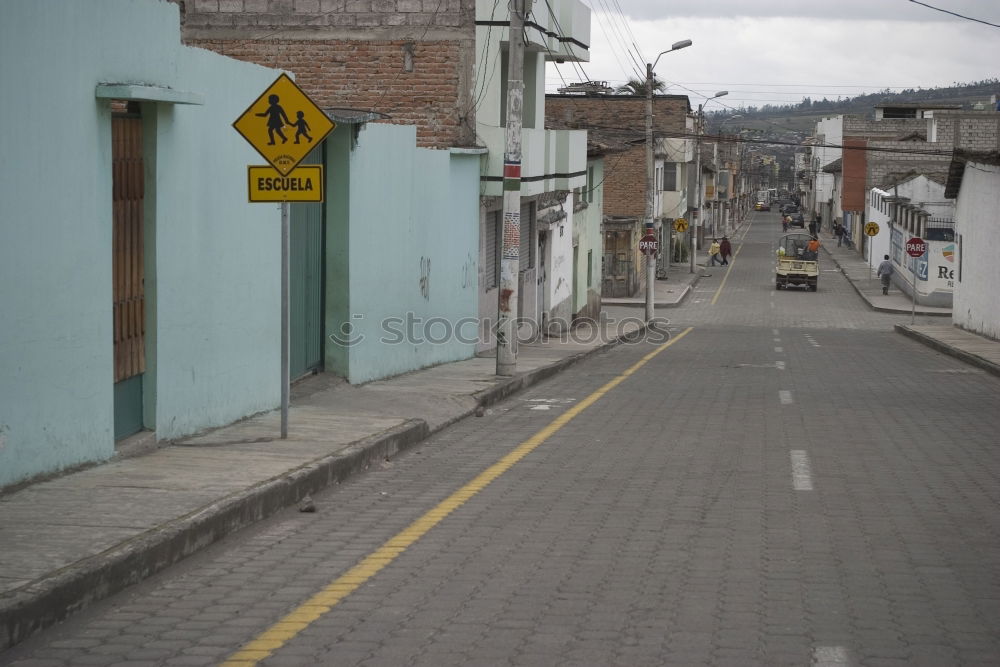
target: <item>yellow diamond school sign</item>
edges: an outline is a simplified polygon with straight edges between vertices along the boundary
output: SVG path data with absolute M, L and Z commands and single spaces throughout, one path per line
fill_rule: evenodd
M 282 176 L 286 176 L 315 148 L 336 126 L 295 83 L 285 74 L 281 74 L 246 110 L 232 125 Z

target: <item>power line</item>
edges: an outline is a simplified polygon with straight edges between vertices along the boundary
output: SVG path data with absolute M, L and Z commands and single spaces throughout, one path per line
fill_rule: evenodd
M 948 10 L 936 7 L 926 3 L 915 0 L 909 0 L 909 1 L 922 6 L 963 19 L 980 23 L 990 26 L 1000 28 L 1000 25 L 992 23 L 979 19 L 970 17 Z

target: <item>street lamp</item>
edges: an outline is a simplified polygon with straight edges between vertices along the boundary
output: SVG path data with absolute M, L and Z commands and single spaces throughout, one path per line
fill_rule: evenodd
M 689 39 L 676 42 L 669 49 L 658 54 L 652 64 L 647 63 L 646 70 L 646 102 L 645 125 L 646 160 L 646 200 L 644 225 L 646 234 L 652 234 L 654 227 L 654 154 L 652 127 L 653 107 L 653 89 L 654 83 L 653 70 L 659 59 L 664 54 L 691 46 L 693 42 Z M 646 257 L 646 279 L 645 316 L 647 323 L 652 321 L 654 314 L 655 265 L 656 260 L 655 253 L 649 253 Z
M 698 192 L 696 198 L 699 228 L 703 225 L 704 218 L 703 213 L 703 192 L 701 166 L 700 138 L 703 127 L 703 108 L 712 100 L 727 95 L 729 91 L 720 91 L 705 100 L 704 104 L 699 104 L 696 121 L 697 125 L 696 132 L 696 142 L 695 151 L 696 155 L 697 187 Z M 694 273 L 695 269 L 695 225 L 689 226 L 689 239 L 690 273 Z

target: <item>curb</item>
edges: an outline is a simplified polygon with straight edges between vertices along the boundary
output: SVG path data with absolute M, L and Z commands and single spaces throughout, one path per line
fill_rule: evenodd
M 827 255 L 837 268 L 848 281 L 861 299 L 868 305 L 871 310 L 878 312 L 894 314 L 906 314 L 913 311 L 910 309 L 904 309 L 888 308 L 881 306 L 877 306 L 870 301 L 832 253 L 826 251 Z M 921 311 L 919 304 L 914 314 L 930 317 L 952 317 L 952 312 L 929 312 Z
M 355 442 L 334 454 L 322 457 L 250 488 L 231 495 L 129 540 L 97 555 L 91 556 L 35 581 L 0 603 L 0 650 L 10 648 L 36 632 L 52 625 L 95 602 L 141 581 L 230 534 L 299 501 L 305 494 L 314 493 L 367 467 L 373 462 L 398 453 L 424 440 L 428 434 L 428 425 L 422 420 L 409 420 L 403 424 Z
M 972 353 L 956 348 L 910 328 L 906 325 L 896 324 L 894 328 L 896 332 L 915 340 L 935 350 L 958 359 L 964 362 L 977 367 L 1000 378 L 1000 365 Z
M 674 308 L 682 305 L 702 276 L 700 271 L 695 273 L 695 277 L 690 283 L 685 286 L 684 291 L 676 301 L 666 302 L 654 302 L 654 308 Z M 602 300 L 602 305 L 606 306 L 643 308 L 645 305 L 644 301 L 610 302 L 606 300 Z
M 472 415 L 481 407 L 487 407 L 546 379 L 593 354 L 597 354 L 643 334 L 648 327 L 644 325 L 633 333 L 620 335 L 611 341 L 517 376 L 474 394 L 476 408 L 466 410 L 432 430 L 422 419 L 411 419 L 400 425 L 350 444 L 336 453 L 321 457 L 292 470 L 222 499 L 124 542 L 102 553 L 88 557 L 52 574 L 36 580 L 0 602 L 0 651 L 10 648 L 34 634 L 63 620 L 93 603 L 110 596 L 157 573 L 225 537 L 300 501 L 305 495 L 314 493 L 364 470 L 372 463 L 400 453 L 425 440 L 428 436 Z

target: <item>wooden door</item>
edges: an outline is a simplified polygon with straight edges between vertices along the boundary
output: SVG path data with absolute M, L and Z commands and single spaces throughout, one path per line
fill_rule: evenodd
M 115 440 L 120 439 L 143 429 L 142 375 L 145 370 L 144 240 L 143 236 L 144 176 L 142 153 L 142 122 L 137 113 L 115 113 L 112 118 L 113 215 L 112 221 L 113 303 L 114 401 Z

